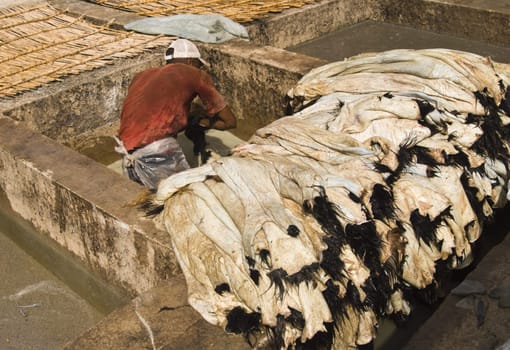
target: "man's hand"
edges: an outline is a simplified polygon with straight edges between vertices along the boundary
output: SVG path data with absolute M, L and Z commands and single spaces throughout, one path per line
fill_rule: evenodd
M 209 118 L 207 117 L 203 117 L 199 120 L 198 125 L 205 128 L 209 129 L 213 127 L 217 120 L 219 120 L 220 119 L 216 116 L 214 116 Z

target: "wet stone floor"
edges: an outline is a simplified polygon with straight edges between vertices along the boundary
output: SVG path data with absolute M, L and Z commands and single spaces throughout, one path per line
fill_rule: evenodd
M 0 349 L 5 350 L 52 350 L 57 349 L 66 342 L 71 340 L 103 318 L 104 315 L 94 308 L 71 290 L 54 275 L 18 246 L 0 231 L 0 307 Z
M 61 348 L 64 344 L 74 339 L 96 324 L 112 311 L 126 302 L 126 298 L 86 270 L 69 256 L 70 254 L 43 235 L 35 232 L 33 227 L 12 211 L 4 193 L 0 191 L 0 350 L 53 350 Z

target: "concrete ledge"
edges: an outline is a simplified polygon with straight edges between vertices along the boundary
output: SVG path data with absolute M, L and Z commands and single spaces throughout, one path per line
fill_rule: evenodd
M 496 5 L 491 5 L 492 2 L 477 0 L 462 1 L 456 0 L 383 0 L 387 3 L 383 8 L 383 21 L 392 23 L 405 25 L 442 34 L 448 34 L 468 39 L 481 41 L 496 45 L 510 46 L 510 11 L 497 10 Z
M 86 157 L 64 147 L 50 139 L 26 129 L 9 118 L 0 118 L 0 137 L 3 141 L 0 147 L 0 184 L 13 209 L 40 231 L 68 250 L 93 271 L 98 273 L 111 283 L 121 288 L 131 295 L 137 295 L 180 273 L 175 257 L 171 248 L 168 235 L 156 228 L 152 220 L 143 217 L 137 209 L 127 204 L 143 191 L 142 187 Z
M 314 39 L 328 33 L 344 27 L 349 26 L 368 19 L 377 20 L 381 19 L 381 10 L 380 1 L 374 0 L 325 0 L 310 5 L 306 5 L 301 8 L 289 9 L 281 13 L 273 14 L 266 18 L 258 20 L 247 26 L 251 42 L 258 45 L 266 45 L 278 48 L 284 48 L 296 45 L 306 41 Z

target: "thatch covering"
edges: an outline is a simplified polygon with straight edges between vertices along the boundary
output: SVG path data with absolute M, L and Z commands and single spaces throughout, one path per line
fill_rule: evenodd
M 248 0 L 144 0 L 87 0 L 91 2 L 136 13 L 145 16 L 165 16 L 177 14 L 210 14 L 212 13 L 222 15 L 240 23 L 244 23 L 265 17 L 270 13 L 277 13 L 289 8 L 297 8 L 310 3 L 319 2 L 316 0 L 266 0 L 262 1 Z
M 0 64 L 2 68 L 0 72 L 0 96 L 12 96 L 21 92 L 39 87 L 49 82 L 58 80 L 67 75 L 74 74 L 100 67 L 111 63 L 114 59 L 134 56 L 145 50 L 165 45 L 169 42 L 169 38 L 137 34 L 129 32 L 114 30 L 105 26 L 98 26 L 88 23 L 82 19 L 73 17 L 44 3 L 38 5 L 22 6 L 0 9 Z

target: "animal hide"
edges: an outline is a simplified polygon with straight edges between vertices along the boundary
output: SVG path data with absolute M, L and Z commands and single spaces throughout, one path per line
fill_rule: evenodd
M 505 205 L 508 195 L 508 180 L 510 96 L 507 77 L 508 67 L 470 53 L 440 49 L 424 50 L 398 50 L 362 55 L 311 70 L 288 94 L 295 113 L 258 130 L 247 143 L 236 148 L 231 156 L 213 160 L 205 166 L 174 175 L 161 183 L 154 201 L 164 209 L 158 216 L 172 240 L 174 250 L 187 281 L 190 303 L 206 320 L 231 332 L 245 334 L 248 340 L 265 333 L 277 348 L 286 349 L 306 344 L 312 348 L 352 349 L 371 342 L 376 335 L 378 318 L 390 316 L 405 318 L 413 309 L 407 291 L 433 291 L 437 284 L 439 267 L 460 268 L 469 263 L 473 246 L 496 208 Z

